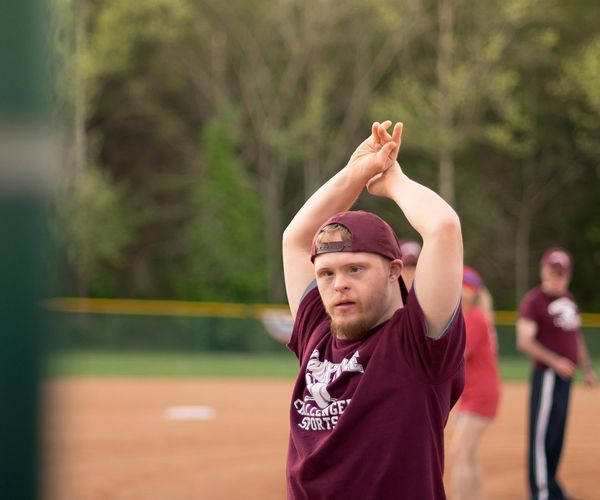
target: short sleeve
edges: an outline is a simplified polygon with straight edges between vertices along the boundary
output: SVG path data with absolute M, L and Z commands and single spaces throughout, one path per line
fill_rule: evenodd
M 291 337 L 287 347 L 297 356 L 299 360 L 301 359 L 311 335 L 314 330 L 329 317 L 326 312 L 317 287 L 313 281 L 309 286 L 302 299 L 296 316 Z
M 532 291 L 525 295 L 525 296 L 522 300 L 519 307 L 519 318 L 528 319 L 534 321 L 538 321 L 538 316 L 535 297 L 536 298 L 534 291 Z
M 411 365 L 413 369 L 420 373 L 433 383 L 437 383 L 452 377 L 462 365 L 465 346 L 465 324 L 459 302 L 442 336 L 436 339 L 427 336 L 426 321 L 413 287 L 408 294 L 406 306 L 392 319 L 398 323 L 393 326 L 399 340 L 403 358 Z

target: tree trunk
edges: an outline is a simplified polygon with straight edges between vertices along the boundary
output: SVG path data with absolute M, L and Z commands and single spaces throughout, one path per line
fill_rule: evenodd
M 267 285 L 267 298 L 270 303 L 285 302 L 282 260 L 282 251 L 281 246 L 283 226 L 282 207 L 282 195 L 285 176 L 284 167 L 280 168 L 274 165 L 285 165 L 285 160 L 281 158 L 274 158 L 265 152 L 265 147 L 260 147 L 258 154 L 260 177 L 260 187 L 263 200 L 262 206 L 265 225 L 265 237 Z
M 227 61 L 227 34 L 222 31 L 216 31 L 212 33 L 211 44 L 211 67 L 212 95 L 218 108 L 224 107 L 227 103 L 226 67 Z
M 454 164 L 452 140 L 453 119 L 451 81 L 453 41 L 454 15 L 452 0 L 439 0 L 438 5 L 438 20 L 439 24 L 437 65 L 438 89 L 438 135 L 440 142 L 439 157 L 439 193 L 448 203 L 452 204 L 454 200 Z
M 68 177 L 68 189 L 78 189 L 85 173 L 87 157 L 86 138 L 86 116 L 87 110 L 83 60 L 86 49 L 86 23 L 85 0 L 74 0 L 75 14 L 75 48 L 73 84 L 73 131 L 72 168 Z M 80 296 L 87 296 L 89 287 L 88 278 L 76 272 L 76 287 Z
M 517 304 L 529 287 L 529 265 L 530 243 L 531 231 L 533 216 L 533 210 L 531 204 L 525 199 L 517 218 L 516 236 L 515 243 L 515 275 L 514 279 L 515 287 L 515 294 Z
M 74 85 L 74 93 L 73 156 L 73 168 L 71 180 L 75 182 L 84 172 L 87 154 L 86 149 L 86 132 L 85 128 L 86 114 L 86 102 L 84 76 L 83 59 L 86 48 L 86 33 L 85 26 L 86 22 L 85 11 L 85 0 L 75 0 L 75 57 L 73 85 Z
M 448 149 L 441 149 L 439 156 L 439 195 L 451 205 L 454 203 L 454 160 L 452 152 Z

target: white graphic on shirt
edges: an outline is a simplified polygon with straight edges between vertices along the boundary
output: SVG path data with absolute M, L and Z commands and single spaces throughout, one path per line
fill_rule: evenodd
M 305 430 L 330 430 L 337 424 L 339 417 L 352 399 L 343 399 L 339 400 L 332 398 L 327 389 L 328 384 L 340 377 L 342 373 L 347 372 L 364 373 L 363 366 L 358 363 L 359 351 L 355 352 L 350 359 L 345 358 L 339 363 L 333 363 L 327 360 L 320 361 L 319 352 L 316 348 L 312 353 L 308 362 L 305 376 L 306 386 L 310 395 L 305 396 L 304 400 L 298 399 L 293 403 L 296 410 L 303 418 L 298 425 Z
M 338 364 L 329 362 L 325 359 L 322 363 L 319 359 L 319 352 L 316 348 L 312 353 L 309 361 L 307 365 L 307 372 L 305 376 L 307 388 L 320 408 L 325 408 L 331 403 L 332 399 L 327 390 L 327 385 L 335 380 L 344 372 L 364 372 L 363 367 L 357 362 L 359 354 L 357 350 L 349 360 L 345 358 Z
M 574 302 L 565 296 L 550 303 L 548 307 L 548 312 L 553 318 L 553 322 L 555 326 L 566 331 L 575 330 L 581 326 L 581 320 Z

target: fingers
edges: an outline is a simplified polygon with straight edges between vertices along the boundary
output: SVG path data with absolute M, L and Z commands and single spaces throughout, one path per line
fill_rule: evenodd
M 382 144 L 384 144 L 390 141 L 393 141 L 400 144 L 403 127 L 403 122 L 398 122 L 395 124 L 391 136 L 387 131 L 392 123 L 390 120 L 387 120 L 379 124 L 376 128 L 376 132 L 379 139 Z M 376 122 L 373 124 L 375 127 Z
M 381 143 L 379 133 L 380 122 L 374 122 L 372 125 L 371 131 L 371 135 L 370 139 L 372 143 L 374 146 L 382 144 Z
M 369 193 L 375 196 L 387 197 L 390 198 L 389 190 L 391 185 L 388 181 L 396 171 L 396 173 L 401 172 L 399 164 L 394 163 L 387 169 L 373 176 L 367 183 L 367 189 Z
M 385 171 L 395 163 L 398 152 L 398 145 L 394 142 L 389 142 L 384 145 L 378 153 L 378 159 L 384 166 L 383 170 Z
M 576 371 L 576 367 L 573 362 L 566 358 L 560 358 L 555 369 L 560 376 L 564 379 L 569 379 L 573 377 Z
M 401 145 L 401 139 L 403 127 L 403 123 L 397 122 L 394 127 L 392 135 L 392 142 L 396 144 L 396 146 L 390 156 L 393 159 L 394 163 L 397 159 Z
M 401 139 L 403 128 L 403 123 L 401 122 L 397 122 L 394 127 L 392 135 L 392 140 L 398 144 L 400 147 L 401 143 Z
M 384 173 L 380 173 L 378 174 L 377 174 L 368 181 L 366 186 L 369 191 L 371 187 L 372 186 L 382 178 L 383 174 Z
M 382 122 L 373 122 L 371 129 L 371 135 L 365 144 L 377 155 L 378 164 L 383 165 L 382 172 L 391 167 L 396 162 L 399 152 L 403 127 L 401 121 L 395 124 L 391 136 L 387 131 L 393 123 L 389 119 Z
M 386 143 L 392 140 L 392 136 L 387 132 L 387 129 L 391 126 L 392 122 L 390 120 L 386 120 L 380 124 L 377 130 L 379 138 L 382 143 Z
M 382 145 L 392 141 L 400 145 L 403 126 L 403 122 L 398 122 L 395 124 L 391 136 L 387 131 L 392 124 L 391 120 L 386 120 L 383 122 L 373 122 L 371 130 L 371 138 L 374 144 Z

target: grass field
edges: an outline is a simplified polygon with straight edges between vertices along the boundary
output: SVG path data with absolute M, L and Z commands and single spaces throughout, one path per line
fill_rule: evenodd
M 117 376 L 140 377 L 242 377 L 294 378 L 297 374 L 298 364 L 292 354 L 257 354 L 166 352 L 144 351 L 64 351 L 51 353 L 46 357 L 45 370 L 46 377 L 106 377 Z M 523 357 L 501 357 L 500 368 L 503 380 L 510 381 L 520 381 L 528 379 L 530 368 L 529 362 Z M 595 366 L 600 366 L 600 360 L 596 360 Z
M 292 378 L 297 374 L 298 364 L 292 354 L 232 354 L 141 351 L 64 351 L 47 355 L 45 376 L 54 377 L 102 376 L 161 377 L 253 377 Z

